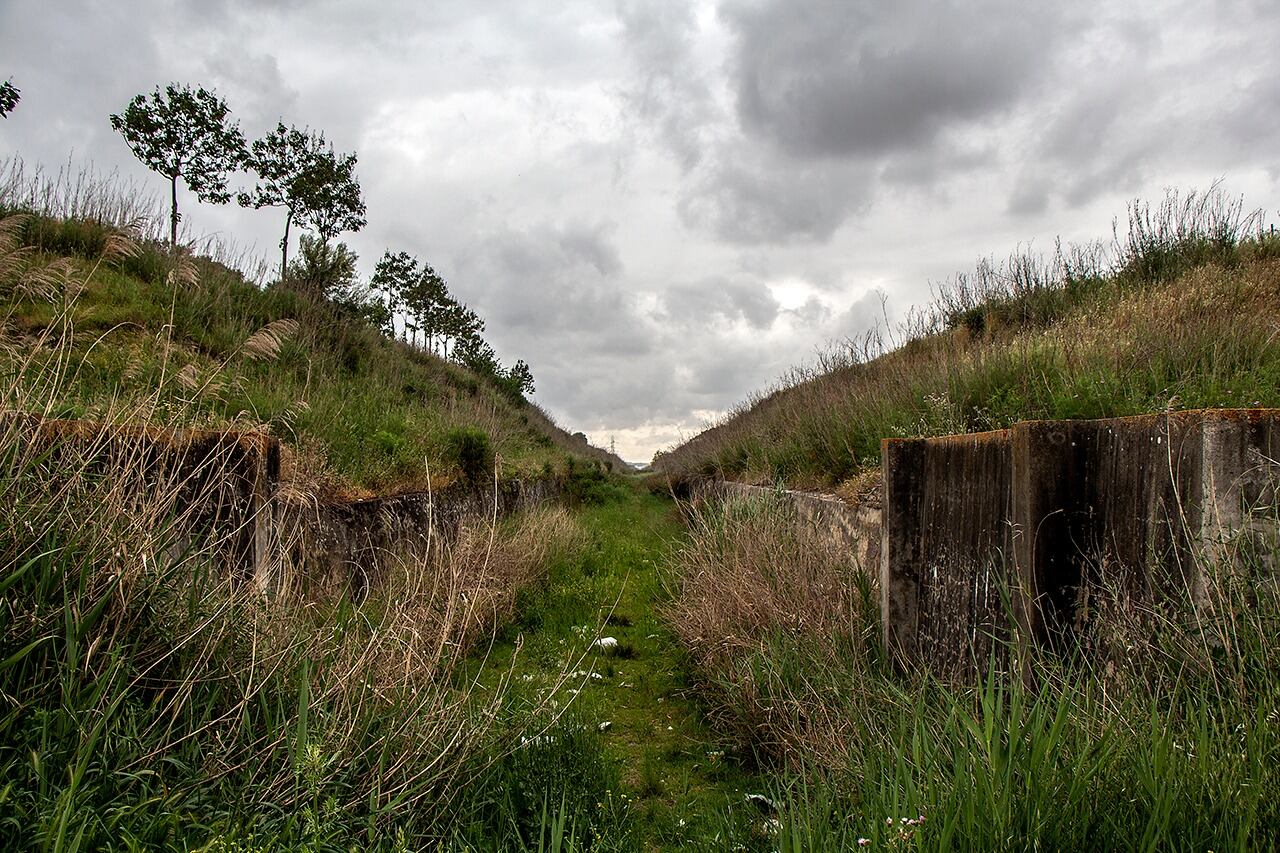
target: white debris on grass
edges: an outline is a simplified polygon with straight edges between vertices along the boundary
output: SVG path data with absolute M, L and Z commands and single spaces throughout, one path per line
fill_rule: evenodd
M 597 727 L 599 732 L 604 733 L 612 727 L 612 721 L 601 721 Z
M 593 643 L 591 648 L 606 652 L 616 650 L 618 646 L 618 640 L 614 637 L 600 637 Z

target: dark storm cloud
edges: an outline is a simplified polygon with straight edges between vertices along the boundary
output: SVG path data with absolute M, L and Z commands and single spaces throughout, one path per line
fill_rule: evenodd
M 673 152 L 682 168 L 687 171 L 697 166 L 702 158 L 708 133 L 714 129 L 712 119 L 716 111 L 709 85 L 697 63 L 695 8 L 692 4 L 681 5 L 659 0 L 620 0 L 617 11 L 623 28 L 623 41 L 638 71 L 634 84 L 623 91 L 625 108 L 635 117 L 653 123 L 658 129 L 658 135 Z
M 484 238 L 468 253 L 455 259 L 455 289 L 462 298 L 472 300 L 502 333 L 502 337 L 523 352 L 546 348 L 546 342 L 557 341 L 577 357 L 644 356 L 652 346 L 652 338 L 645 333 L 635 302 L 617 280 L 622 270 L 616 248 L 609 242 L 605 228 L 542 226 L 524 231 L 503 231 Z
M 1008 199 L 1009 212 L 1038 216 L 1057 202 L 1069 209 L 1085 206 L 1104 196 L 1136 194 L 1152 182 L 1168 184 L 1168 177 L 1191 166 L 1208 175 L 1227 175 L 1251 166 L 1277 169 L 1280 156 L 1267 157 L 1259 143 L 1280 127 L 1274 117 L 1280 104 L 1275 45 L 1280 42 L 1280 20 L 1274 15 L 1258 15 L 1254 0 L 1220 0 L 1211 4 L 1175 3 L 1162 11 L 1118 9 L 1095 16 L 1080 42 L 1069 51 L 1055 74 L 1057 95 L 1033 112 L 1042 117 L 1032 134 L 1032 143 Z
M 884 156 L 931 145 L 954 124 L 987 119 L 1015 105 L 1022 94 L 1038 81 L 1064 32 L 1058 3 L 993 0 L 989 2 L 902 2 L 886 4 L 872 0 L 775 0 L 766 3 L 732 4 L 724 14 L 735 36 L 734 67 L 737 113 L 748 132 L 762 135 L 796 157 Z
M 1055 3 L 997 0 L 979 3 L 880 3 L 837 0 L 767 0 L 725 4 L 718 15 L 727 33 L 729 53 L 723 66 L 712 71 L 698 61 L 689 35 L 690 15 L 655 15 L 653 4 L 629 3 L 623 7 L 626 41 L 643 87 L 632 99 L 640 116 L 650 121 L 688 177 L 676 204 L 682 223 L 724 241 L 741 245 L 826 242 L 849 220 L 867 212 L 884 187 L 929 185 L 963 172 L 992 167 L 999 159 L 998 146 L 963 136 L 976 130 L 979 135 L 1040 88 L 1056 63 L 1057 46 L 1078 27 Z M 716 103 L 717 84 L 727 94 Z

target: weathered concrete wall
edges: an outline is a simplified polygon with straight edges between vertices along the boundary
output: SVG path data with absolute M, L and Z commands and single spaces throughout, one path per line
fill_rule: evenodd
M 262 433 L 121 426 L 80 421 L 46 419 L 24 414 L 0 413 L 0 435 L 21 445 L 29 458 L 46 469 L 51 489 L 59 471 L 136 480 L 136 490 L 162 495 L 177 517 L 178 549 L 195 538 L 212 546 L 232 573 L 266 593 L 348 591 L 359 596 L 377 580 L 383 557 L 390 552 L 425 551 L 431 542 L 448 543 L 466 519 L 502 518 L 514 512 L 559 497 L 559 486 L 554 480 L 506 481 L 481 487 L 458 486 L 431 493 L 416 493 L 344 503 L 286 501 L 280 496 L 281 456 L 279 441 Z
M 1011 448 L 1008 430 L 925 440 L 886 441 L 882 456 L 884 500 L 880 573 L 881 613 L 886 646 L 904 660 L 928 660 L 939 672 L 963 673 L 977 660 L 986 661 L 995 639 L 1008 636 L 1008 622 L 1002 596 L 1011 573 Z
M 779 497 L 787 501 L 795 510 L 797 519 L 837 545 L 852 552 L 858 565 L 876 581 L 880 562 L 881 532 L 881 510 L 879 501 L 874 498 L 860 505 L 854 506 L 833 495 L 779 489 L 727 481 L 711 481 L 698 486 L 700 497 L 724 498 L 766 496 Z
M 429 493 L 415 493 L 336 504 L 291 504 L 278 507 L 278 530 L 283 556 L 278 574 L 269 583 L 273 591 L 322 593 L 345 589 L 357 597 L 378 580 L 388 554 L 427 553 L 434 546 L 451 542 L 465 521 L 498 518 L 560 497 L 558 483 L 549 480 L 509 481 L 483 487 L 458 486 Z
M 884 441 L 882 458 L 885 514 L 880 576 L 886 643 L 901 665 L 954 676 L 987 657 L 989 638 L 1007 635 L 1011 612 L 1024 642 L 1069 646 L 1088 618 L 1079 591 L 1092 585 L 1123 586 L 1126 600 L 1150 605 L 1205 596 L 1203 566 L 1242 531 L 1274 525 L 1280 437 L 1280 410 L 1211 410 L 1092 421 L 1025 422 L 1001 432 L 930 439 Z
M 21 447 L 28 465 L 39 466 L 51 493 L 67 485 L 65 478 L 108 478 L 129 492 L 164 496 L 167 519 L 179 541 L 201 536 L 234 573 L 250 580 L 269 561 L 272 539 L 270 506 L 278 485 L 280 473 L 279 443 L 262 434 L 225 431 L 120 426 L 92 422 L 41 418 L 23 413 L 4 413 L 0 415 L 0 434 Z

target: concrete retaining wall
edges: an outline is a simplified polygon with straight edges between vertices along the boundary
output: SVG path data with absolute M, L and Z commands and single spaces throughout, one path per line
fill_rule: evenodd
M 1075 648 L 1093 616 L 1081 590 L 1104 589 L 1131 606 L 1213 608 L 1206 569 L 1219 562 L 1246 537 L 1275 539 L 1280 458 L 1280 410 L 1206 410 L 1100 420 L 1022 422 L 1002 431 L 921 439 L 895 439 L 883 441 L 881 500 L 854 507 L 835 497 L 726 482 L 702 484 L 701 493 L 724 497 L 776 494 L 792 504 L 799 518 L 856 555 L 861 565 L 877 572 L 885 646 L 904 670 L 927 670 L 943 678 L 967 680 L 985 671 L 993 654 L 1023 643 L 1063 650 Z
M 699 486 L 696 497 L 737 498 L 767 496 L 784 499 L 794 508 L 798 520 L 839 546 L 853 552 L 857 564 L 874 579 L 878 580 L 881 540 L 881 509 L 877 498 L 854 507 L 835 496 L 745 484 L 728 481 L 710 481 Z
M 81 421 L 42 418 L 28 414 L 0 413 L 0 435 L 23 451 L 27 464 L 39 467 L 50 494 L 67 485 L 65 478 L 71 476 L 88 481 L 96 477 L 111 479 L 121 500 L 146 500 L 148 495 L 163 495 L 162 520 L 174 526 L 175 546 L 180 550 L 184 542 L 200 536 L 233 573 L 250 580 L 270 561 L 272 542 L 271 505 L 280 477 L 280 454 L 278 442 L 262 434 L 222 431 L 120 426 Z
M 272 591 L 322 594 L 345 588 L 358 598 L 379 579 L 385 557 L 390 553 L 426 555 L 433 547 L 452 541 L 465 522 L 497 518 L 559 498 L 559 485 L 552 480 L 510 481 L 484 487 L 457 486 L 430 493 L 416 493 L 337 504 L 280 506 L 277 523 L 283 556 L 277 573 L 269 582 Z
M 1009 635 L 1011 613 L 1023 642 L 1070 646 L 1088 616 L 1079 591 L 1092 584 L 1123 585 L 1126 599 L 1152 606 L 1206 596 L 1203 568 L 1242 530 L 1273 524 L 1280 443 L 1280 412 L 1273 410 L 1211 410 L 1092 421 L 1025 422 L 1001 432 L 927 439 L 884 441 L 882 456 L 885 513 L 880 575 L 886 644 L 903 667 L 957 676 L 985 663 L 991 638 Z
M 1012 537 L 1010 523 L 1012 458 L 1008 431 L 917 441 L 887 441 L 883 449 L 884 503 L 880 572 L 881 610 L 886 645 L 906 660 L 929 660 L 938 671 L 961 671 L 975 654 L 985 660 L 995 640 L 1008 636 L 1002 593 L 1010 576 Z
M 132 427 L 0 413 L 0 436 L 19 444 L 53 479 L 60 470 L 137 479 L 136 491 L 163 495 L 178 517 L 177 548 L 196 538 L 212 545 L 230 572 L 264 592 L 315 594 L 347 590 L 358 596 L 377 580 L 383 556 L 391 551 L 425 553 L 431 543 L 451 542 L 465 520 L 501 517 L 560 496 L 555 480 L 506 481 L 481 487 L 457 486 L 432 493 L 416 493 L 344 503 L 286 502 L 280 498 L 281 457 L 279 441 L 262 433 Z

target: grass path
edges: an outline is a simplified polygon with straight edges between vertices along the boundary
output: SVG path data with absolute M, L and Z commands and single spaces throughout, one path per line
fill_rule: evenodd
M 595 728 L 608 761 L 615 766 L 623 789 L 619 797 L 631 844 L 647 850 L 672 850 L 710 844 L 713 850 L 741 832 L 744 793 L 757 789 L 751 777 L 728 759 L 703 721 L 686 679 L 683 654 L 658 612 L 667 595 L 663 581 L 665 561 L 684 533 L 671 501 L 648 495 L 629 495 L 623 500 L 583 509 L 578 515 L 587 537 L 582 548 L 553 565 L 547 584 L 520 601 L 518 621 L 504 629 L 483 665 L 479 682 L 493 685 L 509 671 L 515 688 L 536 691 L 545 696 L 566 669 L 574 675 L 556 691 L 588 729 Z M 590 650 L 597 637 L 613 637 L 618 645 L 611 653 Z

